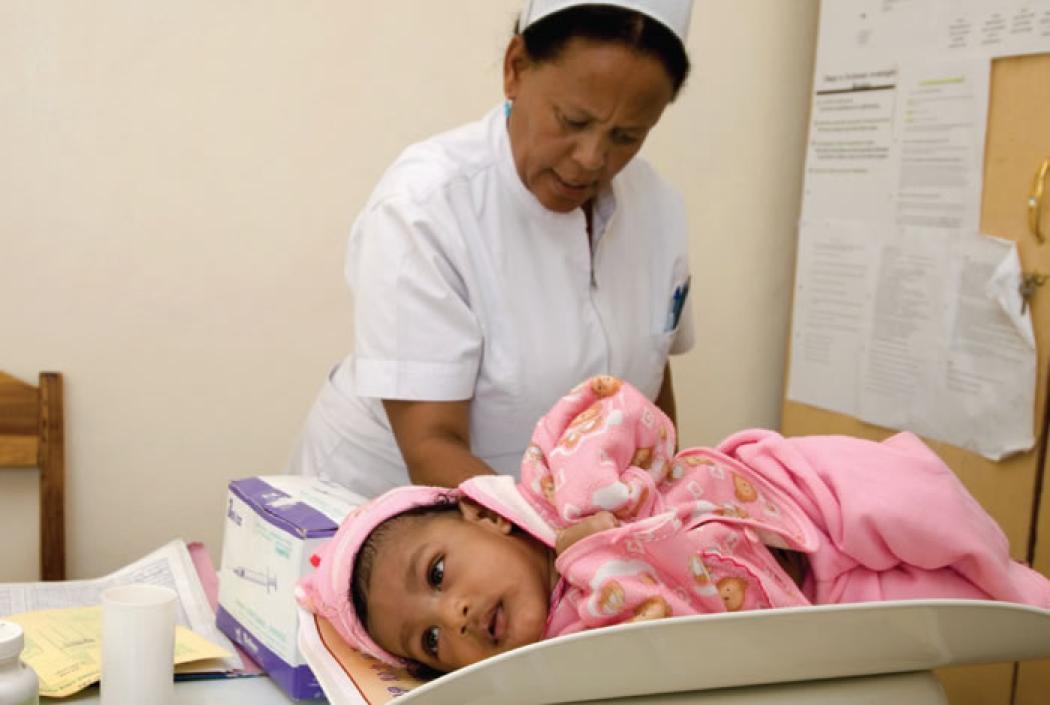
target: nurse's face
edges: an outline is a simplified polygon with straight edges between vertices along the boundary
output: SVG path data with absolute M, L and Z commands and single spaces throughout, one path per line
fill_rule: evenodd
M 513 37 L 505 55 L 504 84 L 506 98 L 514 102 L 508 126 L 517 173 L 530 192 L 549 210 L 568 213 L 590 201 L 633 158 L 673 97 L 673 83 L 659 59 L 621 44 L 597 42 L 578 38 L 571 40 L 555 59 L 537 63 L 530 58 L 520 36 Z

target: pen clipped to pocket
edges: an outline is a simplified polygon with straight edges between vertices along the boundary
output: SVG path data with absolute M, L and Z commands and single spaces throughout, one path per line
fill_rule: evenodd
M 691 282 L 691 275 L 680 285 L 675 287 L 670 304 L 667 317 L 665 324 L 665 332 L 669 332 L 674 330 L 678 327 L 689 291 Z

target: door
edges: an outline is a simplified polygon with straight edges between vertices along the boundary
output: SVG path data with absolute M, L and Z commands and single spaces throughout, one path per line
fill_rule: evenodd
M 1028 200 L 1035 174 L 1044 158 L 1050 154 L 1050 54 L 1001 58 L 993 61 L 982 203 L 981 232 L 1017 241 L 1024 270 L 1050 274 L 1050 242 L 1040 245 L 1028 228 Z M 1013 558 L 1023 561 L 1031 560 L 1033 525 L 1043 470 L 1043 448 L 1047 442 L 1046 414 L 1050 341 L 1050 281 L 1030 299 L 1038 353 L 1036 408 L 1037 443 L 1033 450 L 995 463 L 971 452 L 942 443 L 927 441 L 1003 528 L 1010 542 Z M 952 705 L 1010 705 L 1016 668 L 1012 663 L 948 669 L 939 672 Z M 845 434 L 880 440 L 894 432 L 845 415 L 786 400 L 782 409 L 781 431 L 784 435 Z M 1044 678 L 1039 703 L 1046 704 L 1047 666 L 1024 669 L 1024 681 Z M 1043 573 L 1050 571 L 1050 550 L 1042 546 Z M 1050 207 L 1043 203 L 1044 231 L 1050 231 Z M 1044 543 L 1050 540 L 1050 528 L 1044 527 Z M 1017 703 L 1036 703 L 1035 698 L 1022 702 L 1019 690 Z
M 1050 659 L 1019 664 L 1019 669 L 1015 705 L 1045 705 L 1050 698 Z M 1037 527 L 1032 566 L 1045 575 L 1050 575 L 1050 486 L 1050 452 L 1046 452 L 1043 467 L 1043 487 L 1038 510 Z

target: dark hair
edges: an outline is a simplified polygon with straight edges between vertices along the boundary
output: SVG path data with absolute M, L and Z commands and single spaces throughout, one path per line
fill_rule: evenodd
M 369 586 L 375 561 L 385 537 L 397 526 L 407 520 L 441 514 L 458 509 L 458 500 L 446 494 L 435 504 L 415 507 L 387 519 L 378 525 L 368 536 L 356 554 L 348 592 L 358 618 L 363 626 L 368 629 L 368 608 Z M 410 670 L 419 677 L 433 677 L 439 673 L 421 664 L 411 663 Z
M 537 21 L 520 32 L 516 25 L 515 33 L 522 36 L 527 52 L 533 60 L 540 62 L 556 60 L 571 39 L 580 38 L 609 43 L 619 43 L 655 57 L 663 64 L 671 80 L 673 89 L 672 99 L 677 96 L 689 73 L 690 63 L 682 42 L 670 29 L 660 22 L 639 12 L 609 5 L 594 4 L 573 7 L 553 13 Z

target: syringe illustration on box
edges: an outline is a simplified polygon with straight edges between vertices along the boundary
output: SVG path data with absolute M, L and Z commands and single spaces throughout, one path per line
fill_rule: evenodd
M 232 569 L 233 574 L 247 581 L 255 583 L 266 588 L 268 594 L 271 590 L 277 592 L 277 576 L 270 573 L 268 567 L 265 572 L 248 568 L 241 566 L 237 566 Z

